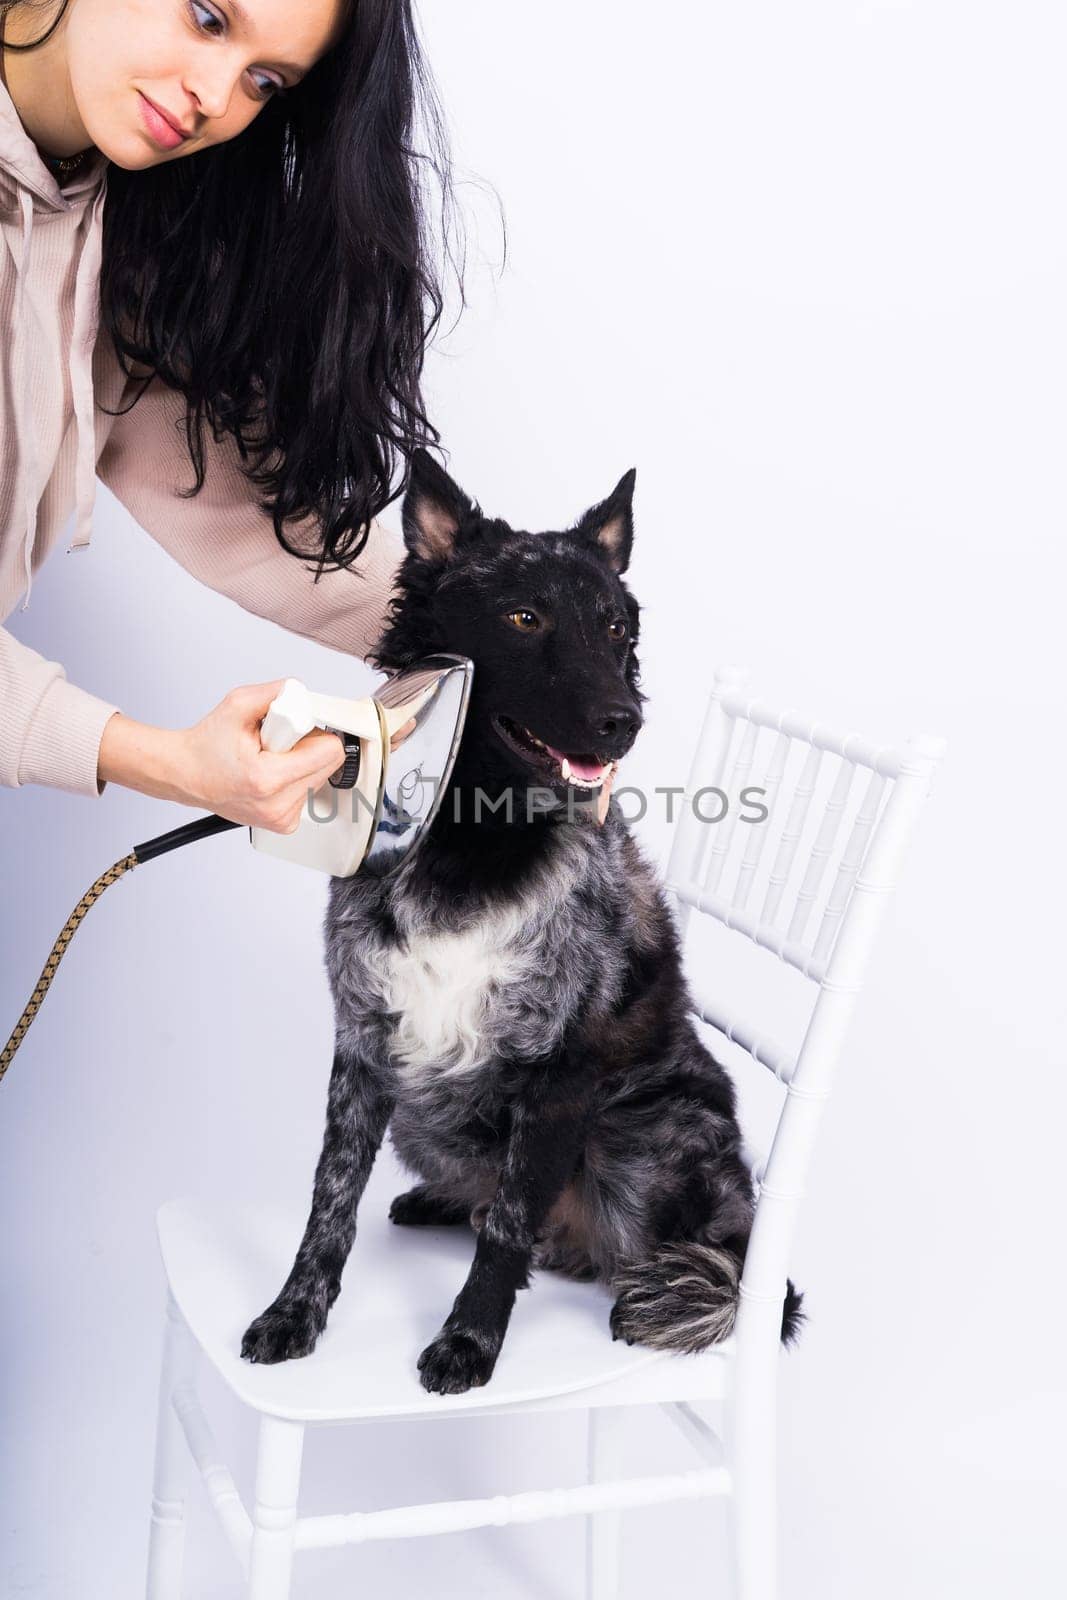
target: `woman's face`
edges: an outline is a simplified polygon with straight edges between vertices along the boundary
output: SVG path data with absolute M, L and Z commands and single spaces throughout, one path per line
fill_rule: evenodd
M 63 22 L 69 78 L 75 107 L 90 142 L 120 167 L 135 170 L 179 158 L 240 135 L 273 95 L 295 85 L 339 37 L 345 0 L 70 0 Z

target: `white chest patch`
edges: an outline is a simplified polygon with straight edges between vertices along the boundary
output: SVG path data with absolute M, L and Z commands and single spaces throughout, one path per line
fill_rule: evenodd
M 453 1075 L 472 1071 L 492 1055 L 501 1024 L 511 1009 L 506 999 L 507 991 L 521 984 L 535 957 L 529 937 L 523 938 L 528 918 L 514 910 L 484 919 L 462 932 L 438 932 L 413 936 L 407 950 L 392 949 L 383 953 L 379 976 L 386 1008 L 399 1014 L 392 1042 L 393 1052 L 405 1075 Z

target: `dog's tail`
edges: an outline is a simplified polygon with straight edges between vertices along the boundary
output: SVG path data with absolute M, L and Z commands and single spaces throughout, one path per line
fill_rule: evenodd
M 803 1293 L 797 1290 L 790 1279 L 786 1279 L 786 1293 L 783 1305 L 781 1336 L 782 1342 L 790 1347 L 796 1343 L 802 1324 L 806 1321 L 807 1313 L 802 1309 Z
M 613 1275 L 612 1287 L 617 1297 L 609 1319 L 613 1337 L 656 1348 L 695 1353 L 726 1339 L 733 1330 L 740 1294 L 740 1278 L 744 1258 L 726 1245 L 681 1241 L 663 1245 L 652 1257 L 630 1264 Z M 788 1279 L 782 1319 L 782 1341 L 788 1344 L 795 1342 L 803 1317 L 802 1296 Z

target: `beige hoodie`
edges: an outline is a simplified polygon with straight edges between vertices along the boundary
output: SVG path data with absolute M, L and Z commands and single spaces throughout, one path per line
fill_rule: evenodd
M 0 81 L 0 623 L 29 604 L 33 574 L 46 559 L 75 511 L 69 553 L 89 551 L 97 474 L 152 536 L 191 574 L 247 610 L 341 651 L 364 657 L 381 629 L 403 547 L 400 537 L 374 521 L 366 547 L 351 571 L 327 573 L 313 584 L 313 566 L 283 551 L 229 440 L 215 446 L 207 430 L 207 478 L 201 493 L 187 500 L 177 494 L 194 480 L 181 429 L 183 398 L 156 381 L 124 416 L 107 415 L 130 397 L 111 341 L 98 325 L 101 235 L 108 162 L 97 153 L 62 190 L 38 154 Z M 38 783 L 94 798 L 104 792 L 96 771 L 103 728 L 118 707 L 69 682 L 60 663 L 46 659 L 0 626 L 0 787 Z M 313 525 L 292 524 L 294 541 L 314 545 Z

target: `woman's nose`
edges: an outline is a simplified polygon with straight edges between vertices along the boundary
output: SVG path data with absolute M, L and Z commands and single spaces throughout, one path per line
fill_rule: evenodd
M 209 71 L 201 64 L 197 73 L 187 75 L 183 86 L 196 102 L 198 114 L 209 119 L 223 118 L 229 110 L 241 72 L 223 63 L 219 63 Z

